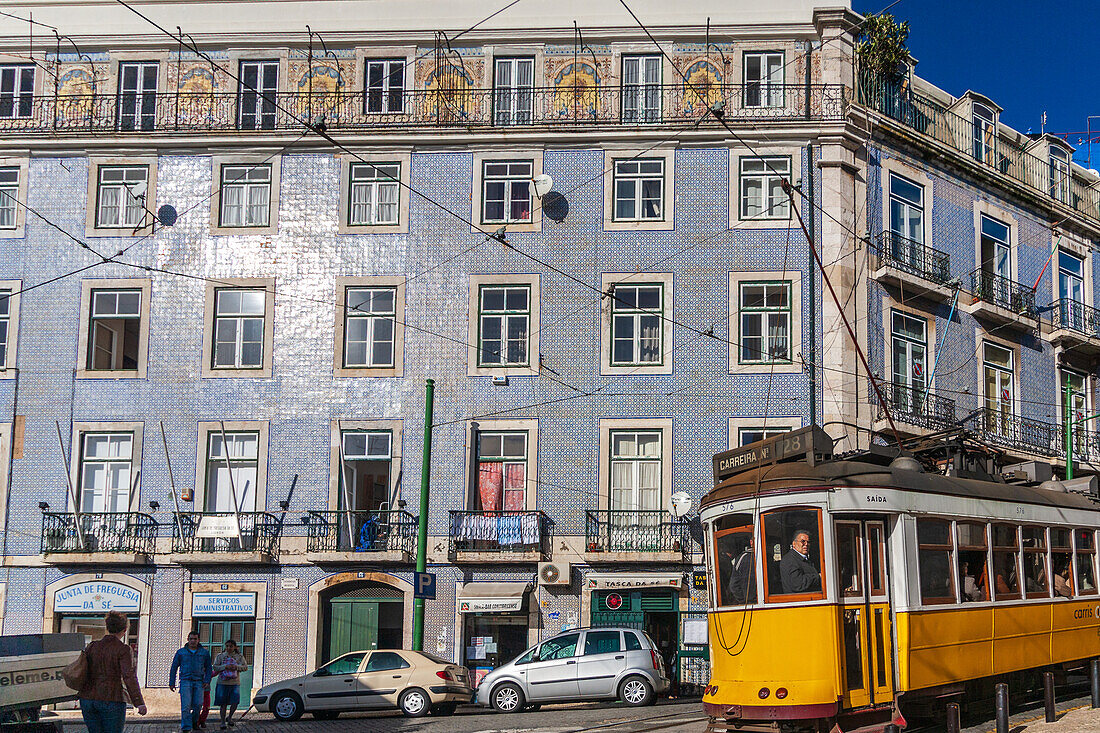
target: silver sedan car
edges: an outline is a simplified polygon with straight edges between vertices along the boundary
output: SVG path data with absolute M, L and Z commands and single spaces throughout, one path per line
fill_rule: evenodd
M 477 689 L 476 703 L 504 712 L 513 712 L 547 703 L 581 700 L 620 699 L 627 705 L 638 706 L 654 703 L 656 695 L 666 693 L 670 685 L 663 661 L 653 641 L 644 632 L 628 628 L 608 627 L 572 630 L 553 637 L 528 650 L 512 661 L 495 669 L 483 678 Z

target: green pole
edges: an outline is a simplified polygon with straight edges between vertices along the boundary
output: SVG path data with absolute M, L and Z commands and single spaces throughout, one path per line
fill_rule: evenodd
M 1072 396 L 1071 387 L 1067 378 L 1065 393 L 1065 406 L 1064 410 L 1065 422 L 1066 469 L 1066 479 L 1069 480 L 1073 479 L 1073 454 L 1072 431 Z
M 431 449 L 433 414 L 434 380 L 426 379 L 426 390 L 423 456 L 421 478 L 417 544 L 416 567 L 417 572 L 422 573 L 426 571 L 427 537 L 427 527 L 429 503 L 429 491 L 431 460 Z M 424 599 L 415 599 L 414 603 L 412 647 L 414 651 L 423 651 L 423 638 L 425 603 Z

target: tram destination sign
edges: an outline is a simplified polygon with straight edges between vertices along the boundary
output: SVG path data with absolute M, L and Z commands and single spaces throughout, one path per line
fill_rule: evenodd
M 798 430 L 789 432 L 715 455 L 713 459 L 713 470 L 715 486 L 738 474 L 762 466 L 789 460 L 806 459 L 812 463 L 817 456 L 830 456 L 832 451 L 832 440 L 825 431 L 815 425 Z

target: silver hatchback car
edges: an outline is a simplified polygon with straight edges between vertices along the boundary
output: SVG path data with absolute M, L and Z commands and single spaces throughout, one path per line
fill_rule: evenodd
M 652 639 L 644 632 L 629 628 L 607 627 L 571 630 L 544 641 L 484 677 L 477 688 L 476 701 L 479 705 L 492 707 L 501 712 L 513 712 L 547 703 L 580 700 L 618 699 L 633 707 L 654 703 L 656 695 L 668 692 L 669 681 L 662 659 Z

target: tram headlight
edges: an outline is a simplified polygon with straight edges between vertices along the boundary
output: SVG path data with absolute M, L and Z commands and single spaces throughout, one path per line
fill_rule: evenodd
M 769 697 L 770 691 L 768 687 L 764 687 L 759 690 L 758 695 L 760 699 L 765 699 Z
M 778 688 L 775 693 L 776 699 L 785 699 L 788 694 L 788 690 L 785 688 Z

